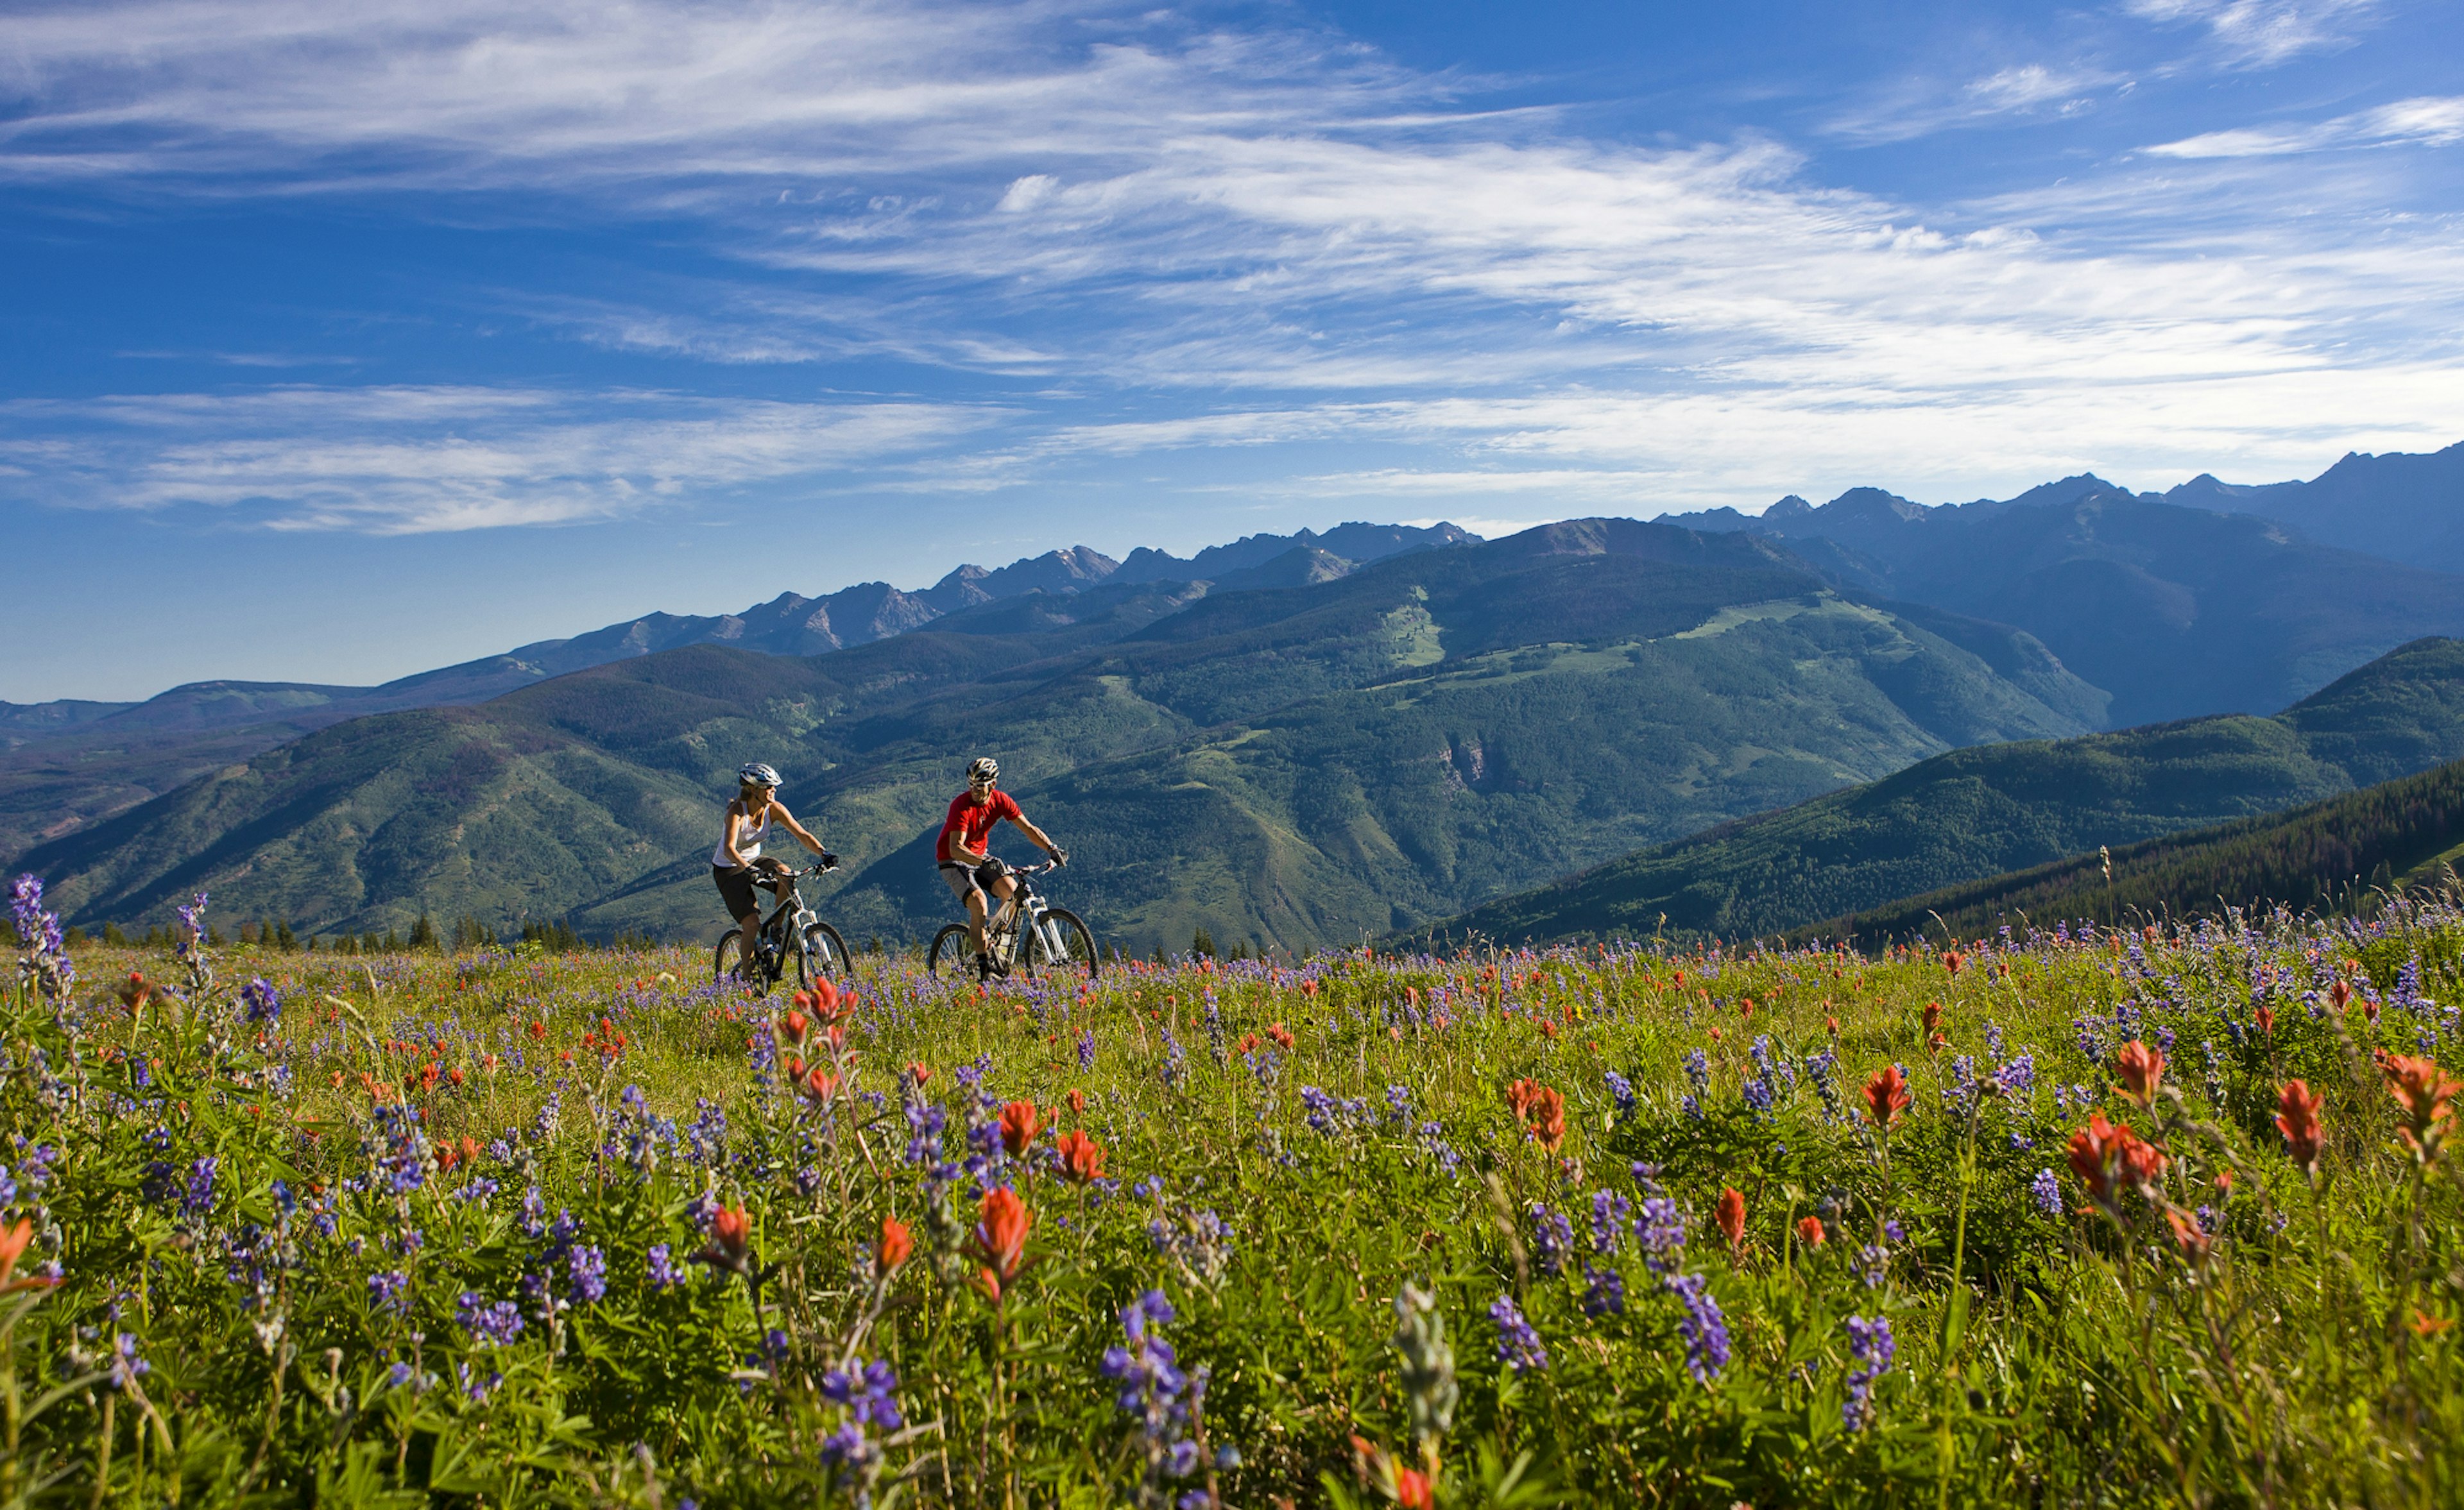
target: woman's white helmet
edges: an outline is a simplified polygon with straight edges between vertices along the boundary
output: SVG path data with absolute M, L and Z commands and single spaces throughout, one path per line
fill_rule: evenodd
M 768 764 L 759 762 L 751 762 L 740 767 L 738 773 L 740 782 L 775 790 L 781 786 L 781 779 L 778 772 Z
M 968 767 L 967 776 L 970 783 L 994 781 L 999 778 L 1000 769 L 997 761 L 992 755 L 978 756 Z

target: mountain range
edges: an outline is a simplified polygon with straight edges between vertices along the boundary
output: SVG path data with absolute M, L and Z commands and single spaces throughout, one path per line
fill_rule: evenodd
M 1333 580 L 1362 563 L 1404 551 L 1435 548 L 1476 538 L 1449 523 L 1426 527 L 1347 523 L 1325 533 L 1262 534 L 1202 550 L 1187 560 L 1142 546 L 1119 562 L 1081 545 L 991 569 L 962 564 L 930 587 L 912 594 L 876 580 L 810 599 L 790 592 L 734 615 L 695 616 L 654 613 L 569 638 L 544 641 L 371 687 L 220 681 L 183 685 L 139 704 L 70 700 L 30 705 L 0 704 L 0 861 L 315 730 L 371 713 L 479 703 L 557 675 L 703 643 L 781 655 L 808 655 L 872 643 L 965 609 L 1028 593 L 1067 594 L 1104 582 L 1200 581 L 1229 589 Z
M 1221 940 L 1297 950 L 1420 927 L 1582 867 L 1876 781 L 1975 745 L 2058 752 L 2092 734 L 2112 744 L 1966 772 L 1984 802 L 1974 822 L 2051 843 L 2101 822 L 2150 833 L 2297 803 L 2442 757 L 2448 662 L 2412 640 L 2464 634 L 2464 578 L 2319 541 L 2307 527 L 2209 505 L 2139 494 L 2082 474 L 2009 500 L 1927 508 L 1870 488 L 1767 512 L 1568 521 L 1484 543 L 1459 530 L 1364 525 L 1243 540 L 1184 560 L 1143 549 L 1117 562 L 1081 546 L 904 592 L 877 583 L 705 619 L 657 615 L 369 689 L 205 683 L 141 705 L 0 706 L 0 838 L 84 923 L 154 921 L 189 889 L 320 932 L 400 927 L 417 913 L 569 919 L 589 932 L 693 933 L 715 917 L 703 863 L 734 764 L 759 756 L 789 773 L 791 801 L 852 862 L 826 905 L 850 932 L 912 937 L 946 913 L 924 838 L 972 753 L 1000 753 L 1018 796 L 1079 860 L 1060 885 L 1109 942 L 1179 948 L 1200 924 Z M 1820 835 L 1749 826 L 1701 841 L 1733 859 L 1727 929 L 1865 906 L 1865 890 L 1765 885 L 1752 876 L 1820 869 Z M 2031 761 L 2166 769 L 2178 756 L 2239 775 L 2175 804 L 2010 776 Z M 1945 842 L 1953 870 L 1901 864 L 1859 808 L 1837 821 L 1876 848 L 1851 867 L 1874 886 L 1916 889 L 2004 869 L 2037 853 L 2017 841 Z M 2346 458 L 2341 497 L 2388 477 L 2392 510 L 2419 510 L 2455 449 L 2430 458 Z M 2365 737 L 2337 721 L 2357 707 L 2385 723 L 2410 698 L 2413 723 Z M 2366 697 L 2320 689 L 2376 658 Z M 2165 733 L 2114 726 L 2270 711 Z M 2301 508 L 2324 478 L 2265 494 L 2271 508 Z M 1988 809 L 2039 799 L 2059 812 L 2006 821 Z M 127 777 L 118 792 L 68 793 L 98 770 Z

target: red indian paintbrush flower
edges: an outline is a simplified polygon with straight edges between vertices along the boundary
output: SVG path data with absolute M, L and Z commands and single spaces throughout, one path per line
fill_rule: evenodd
M 1908 1106 L 1912 1100 L 1903 1072 L 1895 1063 L 1875 1074 L 1864 1085 L 1862 1093 L 1870 1116 L 1878 1127 L 1887 1130 L 1895 1115 Z
M 1810 1250 L 1822 1246 L 1828 1237 L 1819 1216 L 1810 1215 L 1799 1219 L 1795 1229 L 1800 1245 Z
M 2327 994 L 2328 999 L 2335 1010 L 2341 1014 L 2351 1000 L 2353 993 L 2348 983 L 2341 978 L 2334 981 L 2329 988 Z
M 118 987 L 119 997 L 132 1013 L 144 1005 L 155 988 L 141 973 L 131 972 L 126 980 Z
M 2381 1054 L 2379 1063 L 2406 1121 L 2398 1134 L 2424 1163 L 2435 1159 L 2448 1129 L 2444 1125 L 2452 1110 L 2450 1101 L 2464 1085 L 2442 1078 L 2441 1066 L 2428 1056 L 2412 1057 Z
M 972 1238 L 972 1250 L 982 1265 L 979 1281 L 997 1304 L 1023 1268 L 1024 1243 L 1033 1224 L 1034 1216 L 1015 1192 L 1005 1186 L 986 1192 L 979 1210 L 979 1221 Z
M 1733 1188 L 1724 1188 L 1715 1207 L 1715 1222 L 1734 1251 L 1741 1248 L 1745 1231 L 1746 1215 L 1746 1203 L 1743 1193 Z
M 913 1243 L 911 1230 L 892 1215 L 886 1215 L 882 1220 L 880 1236 L 874 1254 L 876 1274 L 886 1276 L 893 1273 L 905 1263 L 912 1255 Z
M 1398 1467 L 1396 1473 L 1396 1494 L 1398 1504 L 1406 1510 L 1434 1510 L 1435 1500 L 1433 1486 L 1427 1476 L 1417 1470 Z
M 1073 1181 L 1084 1185 L 1102 1176 L 1107 1154 L 1101 1145 L 1081 1129 L 1059 1136 L 1057 1143 L 1064 1171 Z
M 2116 1068 L 2123 1083 L 2120 1087 L 2144 1108 L 2151 1109 L 2160 1088 L 2167 1061 L 2163 1053 L 2136 1039 L 2123 1046 L 2117 1056 Z
M 1929 1039 L 1939 1032 L 1943 1014 L 1943 1007 L 1939 1001 L 1928 1001 L 1923 1011 L 1923 1027 L 1925 1035 Z
M 1073 1115 L 1083 1116 L 1088 1102 L 1083 1089 L 1073 1088 L 1067 1093 L 1067 1100 Z
M 1022 1156 L 1032 1143 L 1040 1126 L 1039 1110 L 1031 1101 L 1016 1101 L 1004 1104 L 1000 1114 L 1000 1127 L 1004 1147 L 1012 1157 Z
M 781 1043 L 792 1048 L 802 1048 L 812 1024 L 803 1012 L 791 1010 L 781 1018 L 778 1025 L 777 1039 Z M 799 992 L 797 1000 L 803 1000 L 803 994 Z
M 2279 1091 L 2279 1115 L 2275 1119 L 2290 1156 L 2307 1178 L 2314 1179 L 2323 1132 L 2320 1113 L 2323 1106 L 2323 1095 L 2312 1093 L 2304 1081 L 2296 1078 L 2286 1083 Z
M 2097 1202 L 2110 1208 L 2115 1194 L 2115 1171 L 2121 1141 L 2133 1136 L 2126 1126 L 2116 1127 L 2100 1113 L 2093 1114 L 2087 1127 L 2074 1133 L 2067 1144 L 2068 1161 L 2073 1171 Z
M 749 1215 L 739 1206 L 728 1206 L 714 1214 L 711 1222 L 710 1242 L 701 1257 L 715 1266 L 739 1274 L 745 1273 L 748 1266 L 750 1233 Z
M 1969 955 L 1956 948 L 1943 952 L 1942 962 L 1950 975 L 1955 978 L 1967 963 Z
M 1552 1088 L 1539 1087 L 1528 1106 L 1527 1125 L 1531 1136 L 1547 1149 L 1553 1151 L 1560 1146 L 1565 1136 L 1566 1128 L 1562 1096 Z
M 20 1280 L 13 1278 L 14 1266 L 26 1250 L 33 1236 L 33 1226 L 30 1218 L 22 1217 L 0 1237 L 0 1294 L 10 1294 L 31 1289 L 46 1288 L 60 1281 L 47 1277 L 37 1276 Z
M 2255 1011 L 2255 1017 L 2256 1024 L 2263 1035 L 2272 1038 L 2276 1022 L 2276 1015 L 2270 1007 L 2261 1004 Z

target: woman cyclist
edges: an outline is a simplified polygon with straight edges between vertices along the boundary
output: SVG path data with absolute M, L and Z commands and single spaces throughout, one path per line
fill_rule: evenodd
M 739 768 L 739 793 L 725 805 L 721 839 L 712 857 L 715 883 L 730 914 L 740 924 L 745 944 L 742 958 L 749 964 L 755 955 L 760 935 L 760 905 L 754 892 L 757 884 L 776 892 L 775 873 L 785 868 L 781 863 L 760 853 L 775 821 L 827 864 L 836 861 L 776 798 L 781 777 L 770 765 L 755 761 Z

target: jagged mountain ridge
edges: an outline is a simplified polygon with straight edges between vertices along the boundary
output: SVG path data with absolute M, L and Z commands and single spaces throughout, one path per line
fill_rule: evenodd
M 2117 726 L 2284 707 L 2361 664 L 2421 636 L 2464 634 L 2464 578 L 2315 541 L 2281 522 L 2171 503 L 2084 474 L 2043 485 L 2014 499 L 1926 507 L 1876 488 L 1852 489 L 1818 508 L 1793 496 L 1756 517 L 1729 510 L 1672 517 L 1670 522 L 1774 538 L 1841 586 L 2017 626 L 2042 642 L 2074 672 L 2113 695 L 2108 717 Z
M 971 753 L 997 751 L 1026 810 L 1071 847 L 1076 863 L 1054 887 L 1111 941 L 1181 949 L 1201 923 L 1219 939 L 1304 950 L 1445 913 L 1519 882 L 1884 773 L 1964 743 L 2078 733 L 2094 694 L 2023 634 L 1932 612 L 1926 624 L 1831 588 L 1775 542 L 1627 520 L 1577 520 L 1483 544 L 1399 555 L 1325 582 L 1231 593 L 1115 581 L 1068 596 L 1037 593 L 968 608 L 903 635 L 811 658 L 764 657 L 709 644 L 611 663 L 468 708 L 407 711 L 342 723 L 30 853 L 75 920 L 145 923 L 193 888 L 230 907 L 326 930 L 404 926 L 413 915 L 563 916 L 601 935 L 627 928 L 692 937 L 715 916 L 705 858 L 735 764 L 758 755 L 786 772 L 791 803 L 849 860 L 822 904 L 854 936 L 917 937 L 949 912 L 924 845 Z M 1994 667 L 2033 667 L 2051 703 Z
M 1477 539 L 1450 523 L 1420 527 L 1347 522 L 1325 534 L 1258 535 L 1200 551 L 1188 560 L 1143 547 L 1119 563 L 1081 544 L 992 569 L 961 564 L 932 586 L 911 593 L 875 580 L 814 599 L 789 592 L 736 615 L 699 616 L 660 613 L 368 687 L 228 681 L 185 684 L 142 703 L 71 702 L 0 706 L 0 861 L 178 786 L 203 774 L 346 719 L 408 709 L 476 704 L 557 675 L 697 644 L 726 645 L 774 655 L 805 656 L 878 642 L 970 608 L 1037 593 L 1068 596 L 1108 582 L 1203 581 L 1226 591 L 1331 580 L 1385 556 Z

